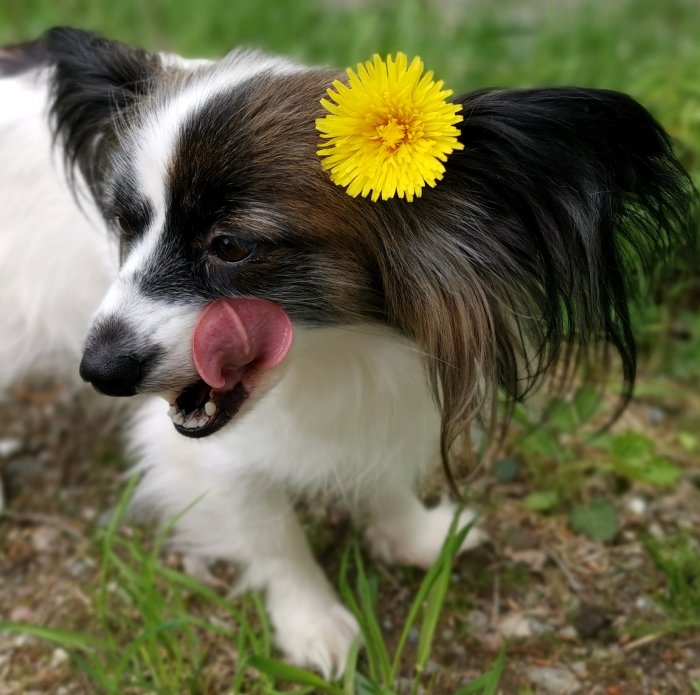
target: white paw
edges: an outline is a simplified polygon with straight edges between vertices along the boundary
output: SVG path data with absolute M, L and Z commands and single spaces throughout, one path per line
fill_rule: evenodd
M 359 636 L 359 627 L 353 615 L 333 597 L 318 597 L 318 599 L 269 610 L 276 632 L 276 642 L 289 661 L 297 665 L 319 671 L 325 678 L 340 677 L 345 669 L 348 653 L 353 642 Z
M 457 507 L 450 502 L 444 501 L 432 509 L 421 508 L 409 514 L 376 519 L 366 530 L 366 537 L 373 555 L 388 564 L 412 565 L 425 569 L 430 568 L 438 556 L 451 526 Z M 476 526 L 469 531 L 458 554 L 481 545 L 487 538 L 484 532 Z M 458 529 L 462 529 L 474 520 L 475 512 L 465 508 L 460 515 Z

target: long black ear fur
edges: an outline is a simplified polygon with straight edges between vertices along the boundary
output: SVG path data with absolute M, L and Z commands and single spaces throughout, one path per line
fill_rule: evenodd
M 62 145 L 69 176 L 78 165 L 93 193 L 97 192 L 107 156 L 113 144 L 118 121 L 124 118 L 126 110 L 140 98 L 152 91 L 160 64 L 158 57 L 117 42 L 105 40 L 87 32 L 66 28 L 56 28 L 47 32 L 43 38 L 43 51 L 48 63 L 54 66 L 52 81 L 52 104 L 51 111 L 55 136 Z
M 481 201 L 486 212 L 479 244 L 489 259 L 505 264 L 499 272 L 514 271 L 511 281 L 494 282 L 526 296 L 523 308 L 537 321 L 515 318 L 540 360 L 536 373 L 556 359 L 561 342 L 602 340 L 614 346 L 622 357 L 625 383 L 631 389 L 636 369 L 636 350 L 629 319 L 628 299 L 681 250 L 686 262 L 697 237 L 697 192 L 675 156 L 668 135 L 647 111 L 631 97 L 614 91 L 570 88 L 497 91 L 470 94 L 462 100 L 465 117 L 460 138 L 466 148 L 451 161 L 451 170 L 467 195 Z M 514 358 L 506 344 L 501 349 L 501 382 L 513 397 L 523 389 L 514 379 Z M 493 274 L 493 266 L 481 271 Z
M 405 214 L 410 259 L 397 247 L 387 246 L 388 266 L 404 268 L 400 277 L 387 273 L 387 286 L 396 324 L 414 336 L 424 351 L 433 357 L 428 372 L 443 413 L 442 448 L 444 461 L 452 442 L 475 416 L 490 411 L 499 389 L 510 406 L 530 390 L 553 363 L 563 358 L 572 367 L 582 346 L 612 346 L 621 356 L 625 398 L 630 396 L 636 373 L 636 353 L 627 301 L 671 259 L 681 255 L 686 263 L 697 242 L 697 192 L 674 154 L 667 134 L 646 110 L 626 94 L 594 89 L 558 88 L 548 89 L 482 91 L 461 97 L 464 119 L 459 137 L 465 148 L 448 157 L 446 176 Z

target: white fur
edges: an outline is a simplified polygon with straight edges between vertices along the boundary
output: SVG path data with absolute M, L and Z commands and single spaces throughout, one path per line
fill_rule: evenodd
M 3 155 L 0 170 L 0 206 L 3 221 L 0 228 L 0 388 L 6 387 L 14 380 L 30 373 L 52 374 L 77 380 L 77 368 L 90 319 L 102 296 L 116 273 L 116 255 L 94 206 L 86 199 L 80 211 L 60 171 L 60 161 L 54 161 L 46 118 L 47 87 L 44 73 L 34 72 L 18 78 L 0 79 L 0 151 Z
M 137 413 L 128 432 L 137 469 L 143 474 L 136 501 L 166 522 L 184 512 L 176 525 L 174 543 L 204 564 L 219 557 L 241 564 L 244 585 L 264 590 L 278 645 L 293 662 L 316 668 L 326 675 L 341 673 L 350 644 L 359 631 L 354 618 L 342 605 L 313 558 L 292 506 L 296 496 L 322 490 L 335 496 L 368 524 L 370 546 L 383 560 L 429 566 L 438 553 L 455 510 L 446 504 L 428 512 L 416 499 L 414 489 L 436 458 L 439 418 L 428 389 L 422 357 L 411 343 L 383 328 L 359 325 L 351 328 L 297 329 L 292 351 L 254 404 L 215 435 L 195 441 L 178 435 L 166 414 L 167 402 L 151 397 Z M 163 214 L 154 215 L 154 227 L 115 279 L 114 251 L 93 209 L 86 203 L 89 219 L 78 209 L 52 163 L 44 111 L 46 88 L 40 76 L 0 80 L 0 148 L 5 166 L 0 171 L 0 204 L 6 221 L 0 237 L 0 301 L 0 387 L 39 367 L 65 375 L 75 374 L 89 318 L 114 279 L 97 315 L 123 314 L 168 348 L 163 365 L 179 375 L 193 371 L 189 345 L 197 311 L 139 297 L 131 280 L 155 249 Z M 187 99 L 186 107 L 167 112 L 167 119 L 181 120 L 198 101 Z M 155 145 L 167 162 L 167 142 Z M 172 141 L 177 124 L 161 131 Z M 156 200 L 161 181 L 148 183 Z M 480 538 L 475 533 L 464 543 L 467 548 Z M 141 176 L 148 178 L 155 172 L 143 166 Z M 159 137 L 147 129 L 147 140 Z

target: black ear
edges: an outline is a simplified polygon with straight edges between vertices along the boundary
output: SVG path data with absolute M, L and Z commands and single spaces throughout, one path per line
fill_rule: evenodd
M 68 172 L 72 173 L 77 164 L 94 194 L 99 187 L 100 177 L 114 142 L 117 124 L 128 117 L 128 112 L 139 99 L 152 91 L 161 65 L 158 56 L 131 48 L 121 43 L 106 40 L 84 31 L 67 28 L 53 28 L 43 37 L 43 50 L 46 61 L 53 66 L 51 97 L 51 112 L 54 135 L 63 148 Z
M 495 413 L 496 394 L 503 394 L 507 411 L 534 386 L 555 362 L 563 361 L 570 375 L 580 357 L 599 355 L 603 365 L 609 346 L 620 355 L 625 399 L 630 396 L 635 377 L 636 353 L 628 305 L 638 289 L 647 289 L 665 261 L 688 260 L 696 243 L 698 198 L 692 182 L 675 157 L 668 136 L 646 110 L 627 95 L 604 90 L 559 88 L 476 92 L 461 98 L 464 120 L 460 125 L 460 139 L 465 148 L 449 156 L 444 179 L 415 203 L 405 227 L 403 244 L 384 245 L 389 268 L 402 268 L 402 273 L 384 273 L 392 318 L 401 329 L 415 337 L 422 350 L 433 358 L 427 369 L 442 412 L 442 453 L 445 461 L 451 444 L 475 416 Z
M 628 394 L 635 378 L 635 346 L 629 320 L 628 301 L 641 289 L 647 289 L 665 264 L 681 257 L 687 261 L 696 244 L 698 199 L 693 184 L 674 154 L 668 135 L 643 106 L 627 95 L 607 90 L 572 88 L 484 91 L 462 97 L 464 117 L 460 138 L 466 148 L 447 161 L 450 183 L 477 206 L 469 210 L 472 223 L 464 228 L 470 246 L 491 264 L 478 270 L 491 289 L 506 304 L 516 302 L 497 324 L 517 326 L 516 343 L 524 337 L 536 359 L 533 374 L 539 374 L 558 358 L 561 347 L 574 342 L 611 344 L 620 354 Z M 531 381 L 515 370 L 520 344 L 514 351 L 512 338 L 499 344 L 500 378 L 508 393 L 516 398 Z

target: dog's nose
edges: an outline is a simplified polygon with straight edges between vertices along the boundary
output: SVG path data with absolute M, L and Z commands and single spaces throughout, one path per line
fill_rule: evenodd
M 137 388 L 143 378 L 145 361 L 132 354 L 121 354 L 107 346 L 101 345 L 96 347 L 86 349 L 81 360 L 79 371 L 81 378 L 90 383 L 99 391 L 108 396 L 134 396 Z

